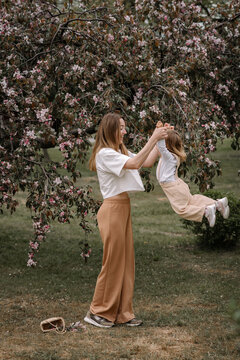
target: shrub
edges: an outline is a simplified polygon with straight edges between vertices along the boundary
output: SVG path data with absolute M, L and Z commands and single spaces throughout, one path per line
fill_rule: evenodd
M 216 215 L 216 222 L 213 228 L 210 227 L 206 218 L 204 217 L 202 223 L 185 220 L 182 220 L 185 227 L 193 232 L 197 237 L 198 244 L 202 247 L 214 249 L 219 248 L 231 249 L 235 246 L 240 238 L 240 200 L 233 193 L 224 194 L 218 191 L 213 190 L 209 190 L 204 193 L 204 195 L 214 199 L 219 199 L 227 196 L 229 204 L 230 210 L 230 214 L 229 218 L 225 220 L 217 210 Z

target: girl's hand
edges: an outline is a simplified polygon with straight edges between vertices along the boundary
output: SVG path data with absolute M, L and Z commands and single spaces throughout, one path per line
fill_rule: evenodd
M 164 127 L 168 128 L 166 129 L 174 130 L 174 126 L 172 126 L 168 123 L 166 123 L 165 122 Z

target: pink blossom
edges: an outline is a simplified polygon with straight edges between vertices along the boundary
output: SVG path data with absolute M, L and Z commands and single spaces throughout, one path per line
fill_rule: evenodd
M 225 85 L 219 84 L 217 88 L 217 93 L 220 95 L 227 96 L 227 95 L 229 92 L 229 88 Z
M 205 158 L 205 160 L 208 166 L 209 167 L 213 165 L 213 161 L 208 158 Z
M 84 68 L 79 66 L 80 65 L 74 65 L 72 68 L 74 72 L 77 72 L 82 73 L 84 70 Z
M 95 95 L 94 94 L 93 99 L 96 105 L 99 101 L 99 98 Z
M 23 142 L 24 147 L 25 146 L 29 145 L 30 142 L 28 138 L 25 138 Z
M 63 181 L 59 178 L 61 177 L 57 177 L 53 182 L 57 185 L 61 184 L 62 182 Z
M 114 36 L 110 34 L 109 35 L 108 33 L 107 40 L 110 44 L 114 39 Z
M 186 7 L 186 5 L 183 0 L 180 4 L 180 6 L 182 9 Z
M 186 85 L 186 81 L 182 79 L 180 79 L 179 82 L 180 85 L 184 85 L 185 86 Z
M 35 267 L 37 263 L 37 262 L 33 260 L 30 258 L 27 262 L 27 266 L 29 267 L 33 267 L 34 266 Z
M 50 110 L 46 108 L 41 110 L 36 111 L 36 115 L 40 122 L 44 122 L 48 120 L 47 116 L 49 111 Z
M 142 40 L 141 42 L 140 39 L 138 42 L 138 46 L 141 47 L 143 47 L 147 44 L 146 41 Z
M 143 119 L 146 115 L 146 111 L 144 110 L 140 112 L 140 118 Z
M 157 105 L 154 105 L 150 107 L 150 110 L 155 113 L 159 114 L 160 112 L 160 111 Z
M 29 131 L 31 130 L 27 131 L 26 135 L 27 135 L 28 138 L 32 139 L 36 139 L 36 136 L 34 130 Z
M 50 228 L 50 226 L 48 225 L 44 225 L 43 230 L 46 232 L 48 232 Z
M 31 240 L 29 244 L 32 249 L 37 250 L 39 246 L 38 242 L 33 242 Z
M 83 143 L 84 142 L 83 139 L 79 139 L 79 137 L 76 141 L 77 145 L 79 145 Z
M 186 41 L 186 45 L 189 46 L 193 44 L 193 40 L 190 39 Z
M 180 91 L 178 91 L 178 92 L 181 97 L 185 99 L 187 95 L 186 92 Z
M 103 89 L 102 82 L 98 84 L 97 87 L 98 91 L 103 91 Z
M 13 77 L 15 77 L 17 79 L 21 79 L 25 78 L 21 75 L 19 70 L 16 70 L 14 74 L 13 73 Z
M 89 258 L 90 255 L 92 250 L 90 248 L 87 253 L 82 252 L 81 255 L 81 257 L 85 258 Z
M 139 99 L 141 99 L 143 95 L 143 89 L 141 88 L 139 88 L 136 93 L 136 97 Z

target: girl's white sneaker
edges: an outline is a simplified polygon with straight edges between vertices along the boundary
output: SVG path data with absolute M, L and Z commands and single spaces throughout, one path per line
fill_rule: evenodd
M 214 227 L 216 219 L 216 205 L 214 204 L 212 205 L 210 205 L 206 207 L 205 211 L 205 215 L 209 223 L 209 224 L 210 227 Z
M 216 205 L 218 211 L 220 212 L 224 219 L 227 219 L 229 217 L 230 211 L 228 204 L 228 200 L 227 197 L 224 197 L 224 198 L 217 200 Z

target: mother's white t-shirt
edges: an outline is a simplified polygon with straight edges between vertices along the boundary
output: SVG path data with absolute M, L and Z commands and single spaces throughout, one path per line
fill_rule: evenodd
M 111 148 L 102 148 L 96 155 L 96 166 L 98 178 L 102 195 L 104 199 L 117 195 L 123 192 L 134 191 L 144 191 L 144 187 L 140 176 L 138 170 L 132 169 L 125 169 L 123 168 L 128 159 L 135 155 L 129 151 L 129 156 L 123 154 L 118 152 Z

